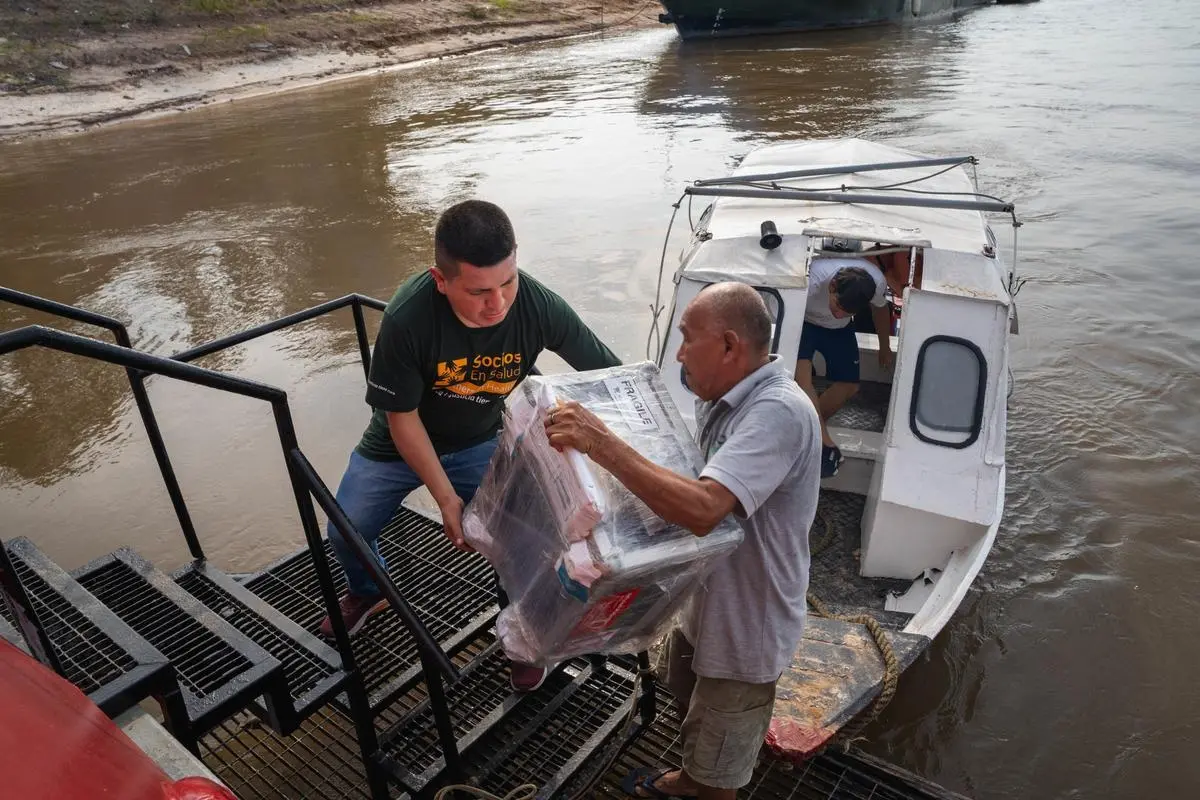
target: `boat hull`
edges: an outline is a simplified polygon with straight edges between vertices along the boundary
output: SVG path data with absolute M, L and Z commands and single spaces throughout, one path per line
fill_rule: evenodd
M 661 0 L 666 13 L 659 18 L 675 25 L 682 38 L 689 39 L 809 31 L 903 23 L 946 16 L 971 7 L 989 4 L 993 0 L 783 0 Z

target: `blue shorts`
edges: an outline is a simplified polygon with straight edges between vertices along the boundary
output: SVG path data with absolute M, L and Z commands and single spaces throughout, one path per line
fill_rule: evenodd
M 819 352 L 823 355 L 826 367 L 826 377 L 830 382 L 856 383 L 860 382 L 859 352 L 857 340 L 853 325 L 832 329 L 805 322 L 803 326 L 797 359 L 811 361 L 815 352 Z

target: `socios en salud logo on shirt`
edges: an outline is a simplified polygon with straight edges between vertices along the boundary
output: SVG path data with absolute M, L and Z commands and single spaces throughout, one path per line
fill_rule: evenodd
M 462 397 L 472 397 L 480 393 L 504 396 L 510 393 L 521 376 L 522 353 L 503 352 L 495 355 L 478 355 L 438 362 L 436 379 L 432 387 Z

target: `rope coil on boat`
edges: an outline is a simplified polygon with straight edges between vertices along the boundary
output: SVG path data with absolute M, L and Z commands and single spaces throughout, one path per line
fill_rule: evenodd
M 851 724 L 843 727 L 832 741 L 839 741 L 848 749 L 851 742 L 872 722 L 877 718 L 890 702 L 896 692 L 900 670 L 893 646 L 887 638 L 885 629 L 876 619 L 867 614 L 849 615 L 839 615 L 832 613 L 816 595 L 810 591 L 805 599 L 817 615 L 825 618 L 863 625 L 867 629 L 875 643 L 883 661 L 884 673 L 881 690 L 867 710 L 859 714 Z M 837 537 L 837 529 L 833 519 L 827 510 L 819 506 L 818 514 L 825 528 L 822 538 L 811 547 L 810 558 L 814 557 L 829 547 Z

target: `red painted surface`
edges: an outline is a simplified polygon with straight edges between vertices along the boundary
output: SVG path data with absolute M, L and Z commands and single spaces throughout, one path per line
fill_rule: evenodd
M 781 759 L 793 762 L 801 762 L 817 754 L 822 747 L 826 744 L 836 731 L 827 728 L 803 726 L 793 720 L 773 718 L 770 725 L 765 741 L 766 746 L 773 755 Z
M 571 635 L 597 633 L 607 630 L 613 626 L 620 617 L 632 604 L 640 592 L 640 588 L 635 588 L 606 597 L 585 614 L 572 631 Z
M 0 797 L 15 800 L 53 798 L 83 800 L 238 800 L 232 793 L 207 779 L 191 778 L 175 783 L 77 688 L 5 641 L 0 639 Z

